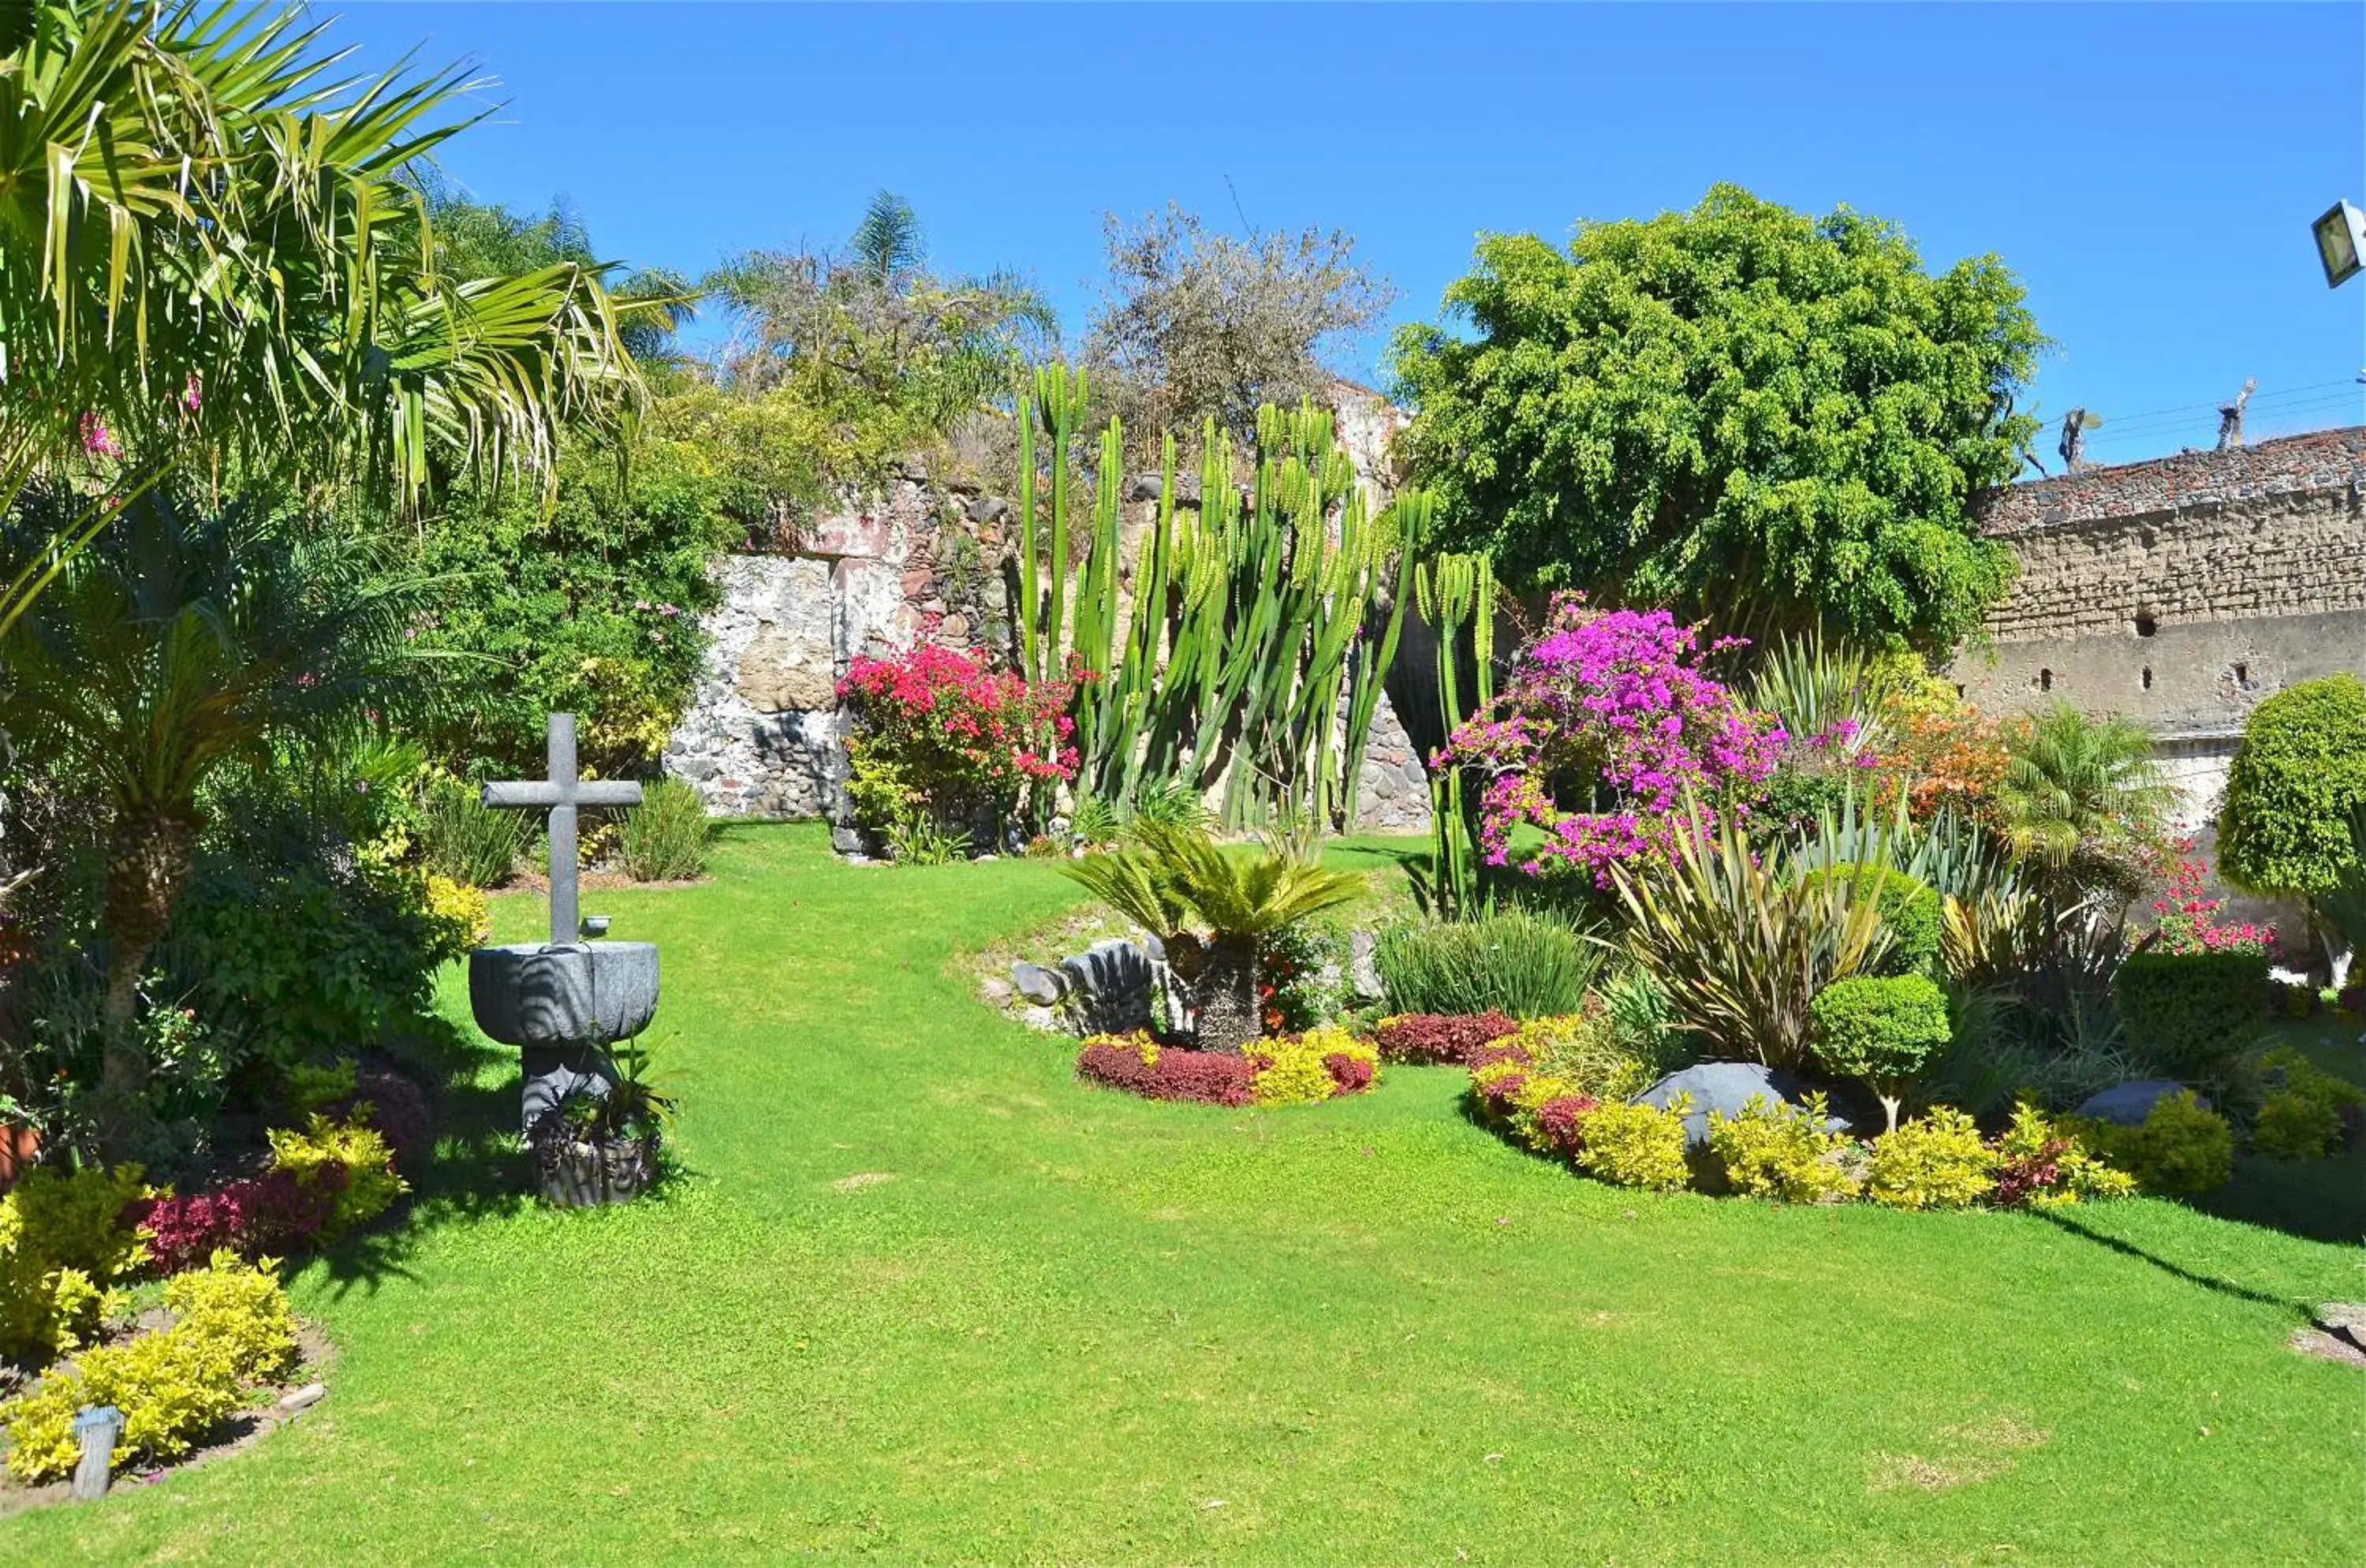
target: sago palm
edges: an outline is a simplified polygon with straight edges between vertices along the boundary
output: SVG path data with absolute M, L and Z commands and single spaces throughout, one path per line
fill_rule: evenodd
M 416 700 L 416 681 L 400 681 L 407 632 L 424 603 L 422 582 L 384 575 L 376 545 L 247 501 L 208 511 L 180 489 L 161 488 L 143 496 L 64 570 L 0 644 L 8 683 L 0 699 L 0 724 L 23 749 L 107 805 L 107 860 L 102 917 L 107 941 L 104 1015 L 110 1029 L 103 1086 L 118 1099 L 136 1095 L 145 1071 L 130 1040 L 141 970 L 165 930 L 190 868 L 207 782 L 223 765 L 242 758 L 268 765 L 278 750 L 361 722 L 367 707 Z M 0 569 L 44 550 L 59 519 L 82 503 L 73 496 L 44 491 L 21 498 L 0 550 Z
M 1200 1048 L 1235 1053 L 1245 1050 L 1260 1034 L 1258 947 L 1262 938 L 1351 900 L 1364 890 L 1361 876 L 1324 870 L 1307 856 L 1268 849 L 1256 853 L 1229 853 L 1203 830 L 1142 823 L 1135 829 L 1135 846 L 1088 857 L 1065 871 L 1122 914 L 1162 937 L 1177 958 L 1178 973 L 1197 967 L 1193 987 Z M 1186 928 L 1193 917 L 1206 929 L 1204 935 Z

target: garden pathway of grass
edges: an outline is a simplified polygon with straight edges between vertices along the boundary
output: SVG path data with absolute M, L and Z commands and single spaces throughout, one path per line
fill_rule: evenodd
M 2357 1250 L 2140 1201 L 2077 1212 L 2105 1241 L 2035 1216 L 1801 1209 L 1617 1192 L 1517 1153 L 1460 1118 L 1456 1072 L 1399 1069 L 1368 1098 L 1276 1114 L 1154 1105 L 1075 1084 L 1067 1051 L 984 1010 L 948 954 L 1044 919 L 1078 897 L 1049 866 L 1018 862 L 919 871 L 846 867 L 803 825 L 728 833 L 708 886 L 593 897 L 623 935 L 663 943 L 667 995 L 657 1031 L 682 1075 L 685 1179 L 663 1201 L 602 1214 L 541 1213 L 517 1199 L 518 1160 L 453 1147 L 405 1231 L 306 1270 L 298 1294 L 340 1348 L 326 1404 L 249 1452 L 91 1506 L 0 1521 L 0 1562 L 704 1562 L 834 1557 L 894 1562 L 2335 1564 L 2362 1562 L 2360 1373 L 2286 1350 L 2296 1303 L 2361 1294 Z M 494 1056 L 462 1111 L 486 1121 L 514 1105 L 514 1060 Z M 525 898 L 501 902 L 503 934 L 525 934 L 542 916 Z

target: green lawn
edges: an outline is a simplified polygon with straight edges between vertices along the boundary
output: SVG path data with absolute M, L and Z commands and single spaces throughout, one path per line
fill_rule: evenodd
M 1157 1106 L 1074 1084 L 1067 1053 L 984 1010 L 952 954 L 1050 917 L 1078 896 L 1043 864 L 851 869 L 805 826 L 731 832 L 706 886 L 590 896 L 623 935 L 662 942 L 688 1175 L 662 1201 L 603 1214 L 541 1213 L 517 1199 L 518 1164 L 464 1140 L 404 1231 L 307 1269 L 299 1296 L 339 1346 L 326 1404 L 249 1452 L 90 1506 L 0 1521 L 0 1562 L 690 1562 L 865 1557 L 884 1562 L 2350 1564 L 2366 1560 L 2361 1375 L 2285 1349 L 2302 1304 L 2361 1294 L 2355 1192 L 2324 1194 L 2309 1238 L 2141 1201 L 2044 1217 L 1782 1208 L 1610 1190 L 1515 1151 L 1460 1118 L 1458 1072 L 1404 1068 L 1357 1100 L 1274 1113 Z M 515 1070 L 492 1055 L 463 1118 L 509 1114 Z M 530 900 L 501 900 L 503 934 L 525 935 L 542 917 Z

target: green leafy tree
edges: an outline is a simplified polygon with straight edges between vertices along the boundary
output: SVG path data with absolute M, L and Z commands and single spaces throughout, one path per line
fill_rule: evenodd
M 1354 259 L 1354 239 L 1343 231 L 1269 232 L 1239 239 L 1209 229 L 1199 216 L 1173 205 L 1129 227 L 1111 215 L 1104 220 L 1110 279 L 1093 320 L 1086 355 L 1116 413 L 1137 431 L 1190 430 L 1211 418 L 1240 441 L 1255 437 L 1260 406 L 1332 405 L 1335 375 L 1324 362 L 1332 350 L 1378 323 L 1395 298 L 1393 286 Z
M 834 486 L 873 482 L 895 461 L 943 448 L 949 434 L 986 409 L 1005 402 L 1030 352 L 1056 335 L 1056 316 L 1039 294 L 1009 273 L 946 277 L 930 268 L 922 229 L 907 202 L 884 190 L 874 197 L 848 244 L 839 250 L 760 251 L 735 257 L 704 279 L 704 289 L 726 310 L 735 331 L 714 369 L 715 384 L 740 400 L 765 405 L 761 418 L 729 420 L 732 445 L 765 462 L 768 472 L 801 481 L 796 502 L 815 502 Z
M 306 12 L 145 0 L 34 0 L 0 58 L 0 367 L 8 423 L 34 427 L 27 441 L 52 455 L 83 446 L 201 452 L 245 473 L 288 471 L 307 484 L 362 478 L 411 503 L 429 482 L 439 453 L 540 461 L 563 421 L 603 415 L 639 390 L 599 267 L 572 258 L 518 273 L 458 279 L 439 269 L 421 192 L 403 174 L 477 118 L 457 106 L 479 84 L 459 72 L 342 77 Z
M 2042 342 L 2016 278 L 1992 254 L 1966 260 L 1934 276 L 1895 225 L 1842 209 L 1819 220 L 1721 184 L 1690 212 L 1581 225 L 1565 251 L 1534 235 L 1487 235 L 1478 245 L 1476 270 L 1448 288 L 1445 304 L 1473 330 L 1468 337 L 1420 324 L 1400 333 L 1393 359 L 1400 391 L 1418 411 L 1401 445 L 1414 478 L 1439 492 L 1445 547 L 1490 550 L 1507 581 L 1584 588 L 1757 637 L 1824 626 L 1871 645 L 1951 646 L 1971 631 L 2012 579 L 2011 552 L 1976 529 L 1974 498 L 2013 477 L 2035 421 L 2013 409 Z
M 104 1015 L 109 1029 L 101 1087 L 119 1104 L 137 1097 L 146 1072 L 131 1032 L 139 980 L 189 875 L 208 780 L 234 761 L 267 768 L 284 761 L 285 750 L 359 726 L 367 708 L 416 703 L 418 683 L 399 679 L 406 633 L 422 604 L 426 584 L 389 572 L 376 541 L 287 511 L 260 497 L 210 508 L 186 485 L 149 491 L 75 558 L 0 645 L 10 682 L 0 702 L 0 724 L 30 753 L 106 799 L 108 818 L 102 919 L 107 941 Z M 32 493 L 22 499 L 0 544 L 0 561 L 46 550 L 56 513 L 79 504 L 71 494 Z
M 693 691 L 705 645 L 701 618 L 721 597 L 708 567 L 715 553 L 738 541 L 743 525 L 727 509 L 738 482 L 726 454 L 645 430 L 624 464 L 608 440 L 571 434 L 560 445 L 547 497 L 518 485 L 467 487 L 424 525 L 418 546 L 422 571 L 445 584 L 417 630 L 417 647 L 455 656 L 443 669 L 454 699 L 441 705 L 424 735 L 434 759 L 465 774 L 538 766 L 549 711 L 576 712 L 585 765 L 612 777 L 641 771 L 656 759 Z

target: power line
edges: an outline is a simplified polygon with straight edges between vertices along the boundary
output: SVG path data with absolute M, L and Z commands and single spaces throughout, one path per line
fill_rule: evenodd
M 2103 423 L 2094 428 L 2102 431 L 2139 428 L 2155 423 L 2175 423 L 2189 416 L 2217 412 L 2222 403 L 2209 402 L 2161 409 L 2137 414 L 2118 416 L 2102 410 Z M 2272 407 L 2305 397 L 2319 401 L 2327 389 L 2356 387 L 2355 381 L 2345 380 L 2317 383 L 2254 395 L 2248 407 L 2252 410 Z
M 2254 425 L 2295 417 L 2304 417 L 2340 409 L 2360 407 L 2359 398 L 2348 394 L 2338 394 L 2261 407 L 2256 400 L 2246 410 L 2247 419 Z M 2091 431 L 2086 439 L 2089 446 L 2109 445 L 2127 440 L 2157 440 L 2177 430 L 2177 422 L 2132 428 L 2117 422 L 2108 422 Z M 2192 427 L 2200 431 L 2203 423 L 2197 420 Z

